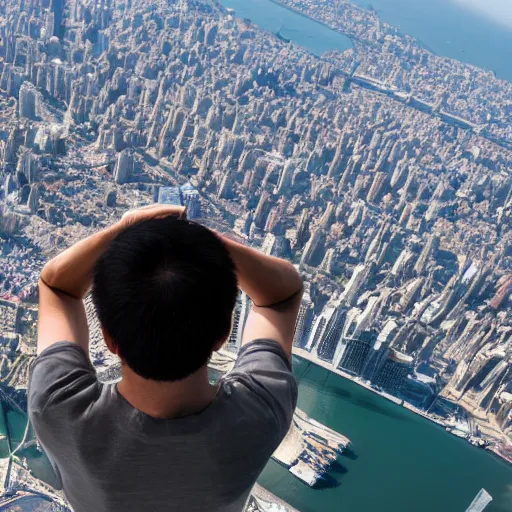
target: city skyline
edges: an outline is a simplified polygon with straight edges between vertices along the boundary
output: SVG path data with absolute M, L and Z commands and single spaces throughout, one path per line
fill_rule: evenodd
M 0 0 L 0 271 L 1 349 L 0 376 L 7 395 L 20 402 L 35 349 L 36 291 L 38 274 L 45 260 L 69 244 L 118 218 L 127 209 L 158 201 L 186 205 L 193 218 L 274 255 L 293 260 L 305 277 L 306 287 L 294 341 L 298 355 L 399 403 L 512 462 L 512 135 L 512 83 L 496 78 L 491 72 L 431 53 L 412 37 L 381 21 L 376 13 L 347 2 L 284 0 L 280 3 L 351 37 L 353 48 L 317 56 L 229 12 L 217 2 L 144 2 L 140 0 L 67 1 Z M 110 380 L 120 368 L 105 348 L 92 304 L 88 301 L 92 363 Z M 234 314 L 234 328 L 226 349 L 237 352 L 249 300 L 241 295 Z

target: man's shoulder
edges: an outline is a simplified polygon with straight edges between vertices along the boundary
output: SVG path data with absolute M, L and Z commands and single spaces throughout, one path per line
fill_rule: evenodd
M 41 413 L 49 407 L 56 407 L 65 403 L 69 404 L 76 396 L 83 400 L 92 393 L 97 393 L 98 382 L 95 370 L 88 356 L 82 348 L 76 344 L 68 341 L 61 341 L 51 345 L 35 358 L 31 366 L 28 390 L 28 405 L 29 413 Z M 83 393 L 87 389 L 90 393 Z
M 239 407 L 243 407 L 247 418 L 258 417 L 262 418 L 273 419 L 279 431 L 284 435 L 288 429 L 296 406 L 298 391 L 297 383 L 292 371 L 291 363 L 284 351 L 277 342 L 267 339 L 259 339 L 242 346 L 237 361 L 232 371 L 225 375 L 221 381 L 228 396 L 232 396 Z

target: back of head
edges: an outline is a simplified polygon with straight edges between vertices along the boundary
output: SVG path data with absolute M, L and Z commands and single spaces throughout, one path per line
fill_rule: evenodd
M 93 299 L 101 323 L 113 340 L 120 356 L 131 369 L 144 378 L 162 381 L 174 381 L 183 379 L 196 371 L 206 363 L 216 345 L 229 334 L 233 310 L 238 290 L 234 265 L 224 244 L 214 233 L 201 225 L 174 217 L 146 221 L 131 227 L 118 235 L 96 265 L 93 280 Z

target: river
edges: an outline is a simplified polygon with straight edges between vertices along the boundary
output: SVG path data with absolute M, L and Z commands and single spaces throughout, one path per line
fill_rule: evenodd
M 37 449 L 35 445 L 30 445 L 17 450 L 19 444 L 22 442 L 27 424 L 27 415 L 5 403 L 0 400 L 0 437 L 0 458 L 5 459 L 9 457 L 9 443 L 6 437 L 9 437 L 12 451 L 16 450 L 16 456 L 26 460 L 29 468 L 34 476 L 43 480 L 51 485 L 56 485 L 55 474 L 47 457 Z M 34 439 L 33 433 L 30 429 L 26 442 L 30 441 Z M 3 488 L 5 482 L 0 482 L 0 488 Z
M 498 77 L 512 81 L 512 30 L 500 25 L 485 17 L 477 14 L 452 0 L 353 0 L 352 2 L 365 8 L 371 4 L 383 21 L 400 28 L 402 32 L 414 37 L 436 54 L 452 58 L 494 71 Z M 281 34 L 317 55 L 326 51 L 336 49 L 342 51 L 351 47 L 351 42 L 347 37 L 298 14 L 277 5 L 271 0 L 220 0 L 224 6 L 235 9 L 237 16 L 250 18 L 254 23 L 275 33 L 282 26 Z
M 293 477 L 285 468 L 271 460 L 258 482 L 302 512 L 425 512 L 434 510 L 438 512 L 464 512 L 480 489 L 484 488 L 495 498 L 484 512 L 512 512 L 512 467 L 491 454 L 447 433 L 443 428 L 345 379 L 307 361 L 294 357 L 294 370 L 299 381 L 299 393 L 298 406 L 312 417 L 348 437 L 352 442 L 352 452 L 339 458 L 339 462 L 330 475 L 333 480 L 324 489 L 311 489 Z
M 452 58 L 494 71 L 498 77 L 512 81 L 512 30 L 470 10 L 451 0 L 351 0 L 366 9 L 370 3 L 383 21 L 400 28 L 403 33 L 413 36 L 436 54 Z
M 227 8 L 235 9 L 236 16 L 249 19 L 262 28 L 275 33 L 279 30 L 282 36 L 305 48 L 315 55 L 320 55 L 328 51 L 336 50 L 343 51 L 353 47 L 351 39 L 345 35 L 330 29 L 320 23 L 285 8 L 270 0 L 221 0 L 222 5 Z
M 300 358 L 294 357 L 294 370 L 299 382 L 298 406 L 314 419 L 349 437 L 352 442 L 352 450 L 341 456 L 329 475 L 327 484 L 321 489 L 312 489 L 295 478 L 282 466 L 271 460 L 259 479 L 260 484 L 302 512 L 431 512 L 464 512 L 482 486 L 495 498 L 484 512 L 512 512 L 512 467 L 491 454 L 449 434 L 442 428 L 354 383 Z M 26 416 L 0 403 L 5 408 L 9 429 L 4 423 L 0 413 L 0 434 L 10 434 L 13 450 L 21 440 L 26 426 Z M 27 458 L 29 466 L 35 475 L 51 483 L 53 479 L 53 473 L 46 457 L 32 447 L 17 454 Z M 6 442 L 0 444 L 0 458 L 8 457 Z M 211 371 L 211 379 L 218 379 L 218 372 Z

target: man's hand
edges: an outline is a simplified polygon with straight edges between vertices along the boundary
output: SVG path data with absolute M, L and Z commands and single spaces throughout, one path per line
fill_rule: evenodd
M 88 347 L 88 329 L 84 306 L 82 301 L 89 289 L 91 284 L 94 265 L 108 247 L 113 239 L 121 232 L 130 227 L 146 220 L 164 218 L 173 215 L 184 219 L 186 215 L 185 207 L 155 204 L 125 213 L 119 222 L 75 244 L 46 264 L 42 272 L 39 287 L 39 310 L 38 353 L 57 341 L 64 340 L 75 342 L 87 351 Z
M 152 219 L 159 219 L 171 216 L 175 216 L 182 219 L 186 219 L 186 208 L 181 206 L 156 204 L 151 205 L 129 211 L 124 214 L 118 224 L 121 231 L 141 222 Z

